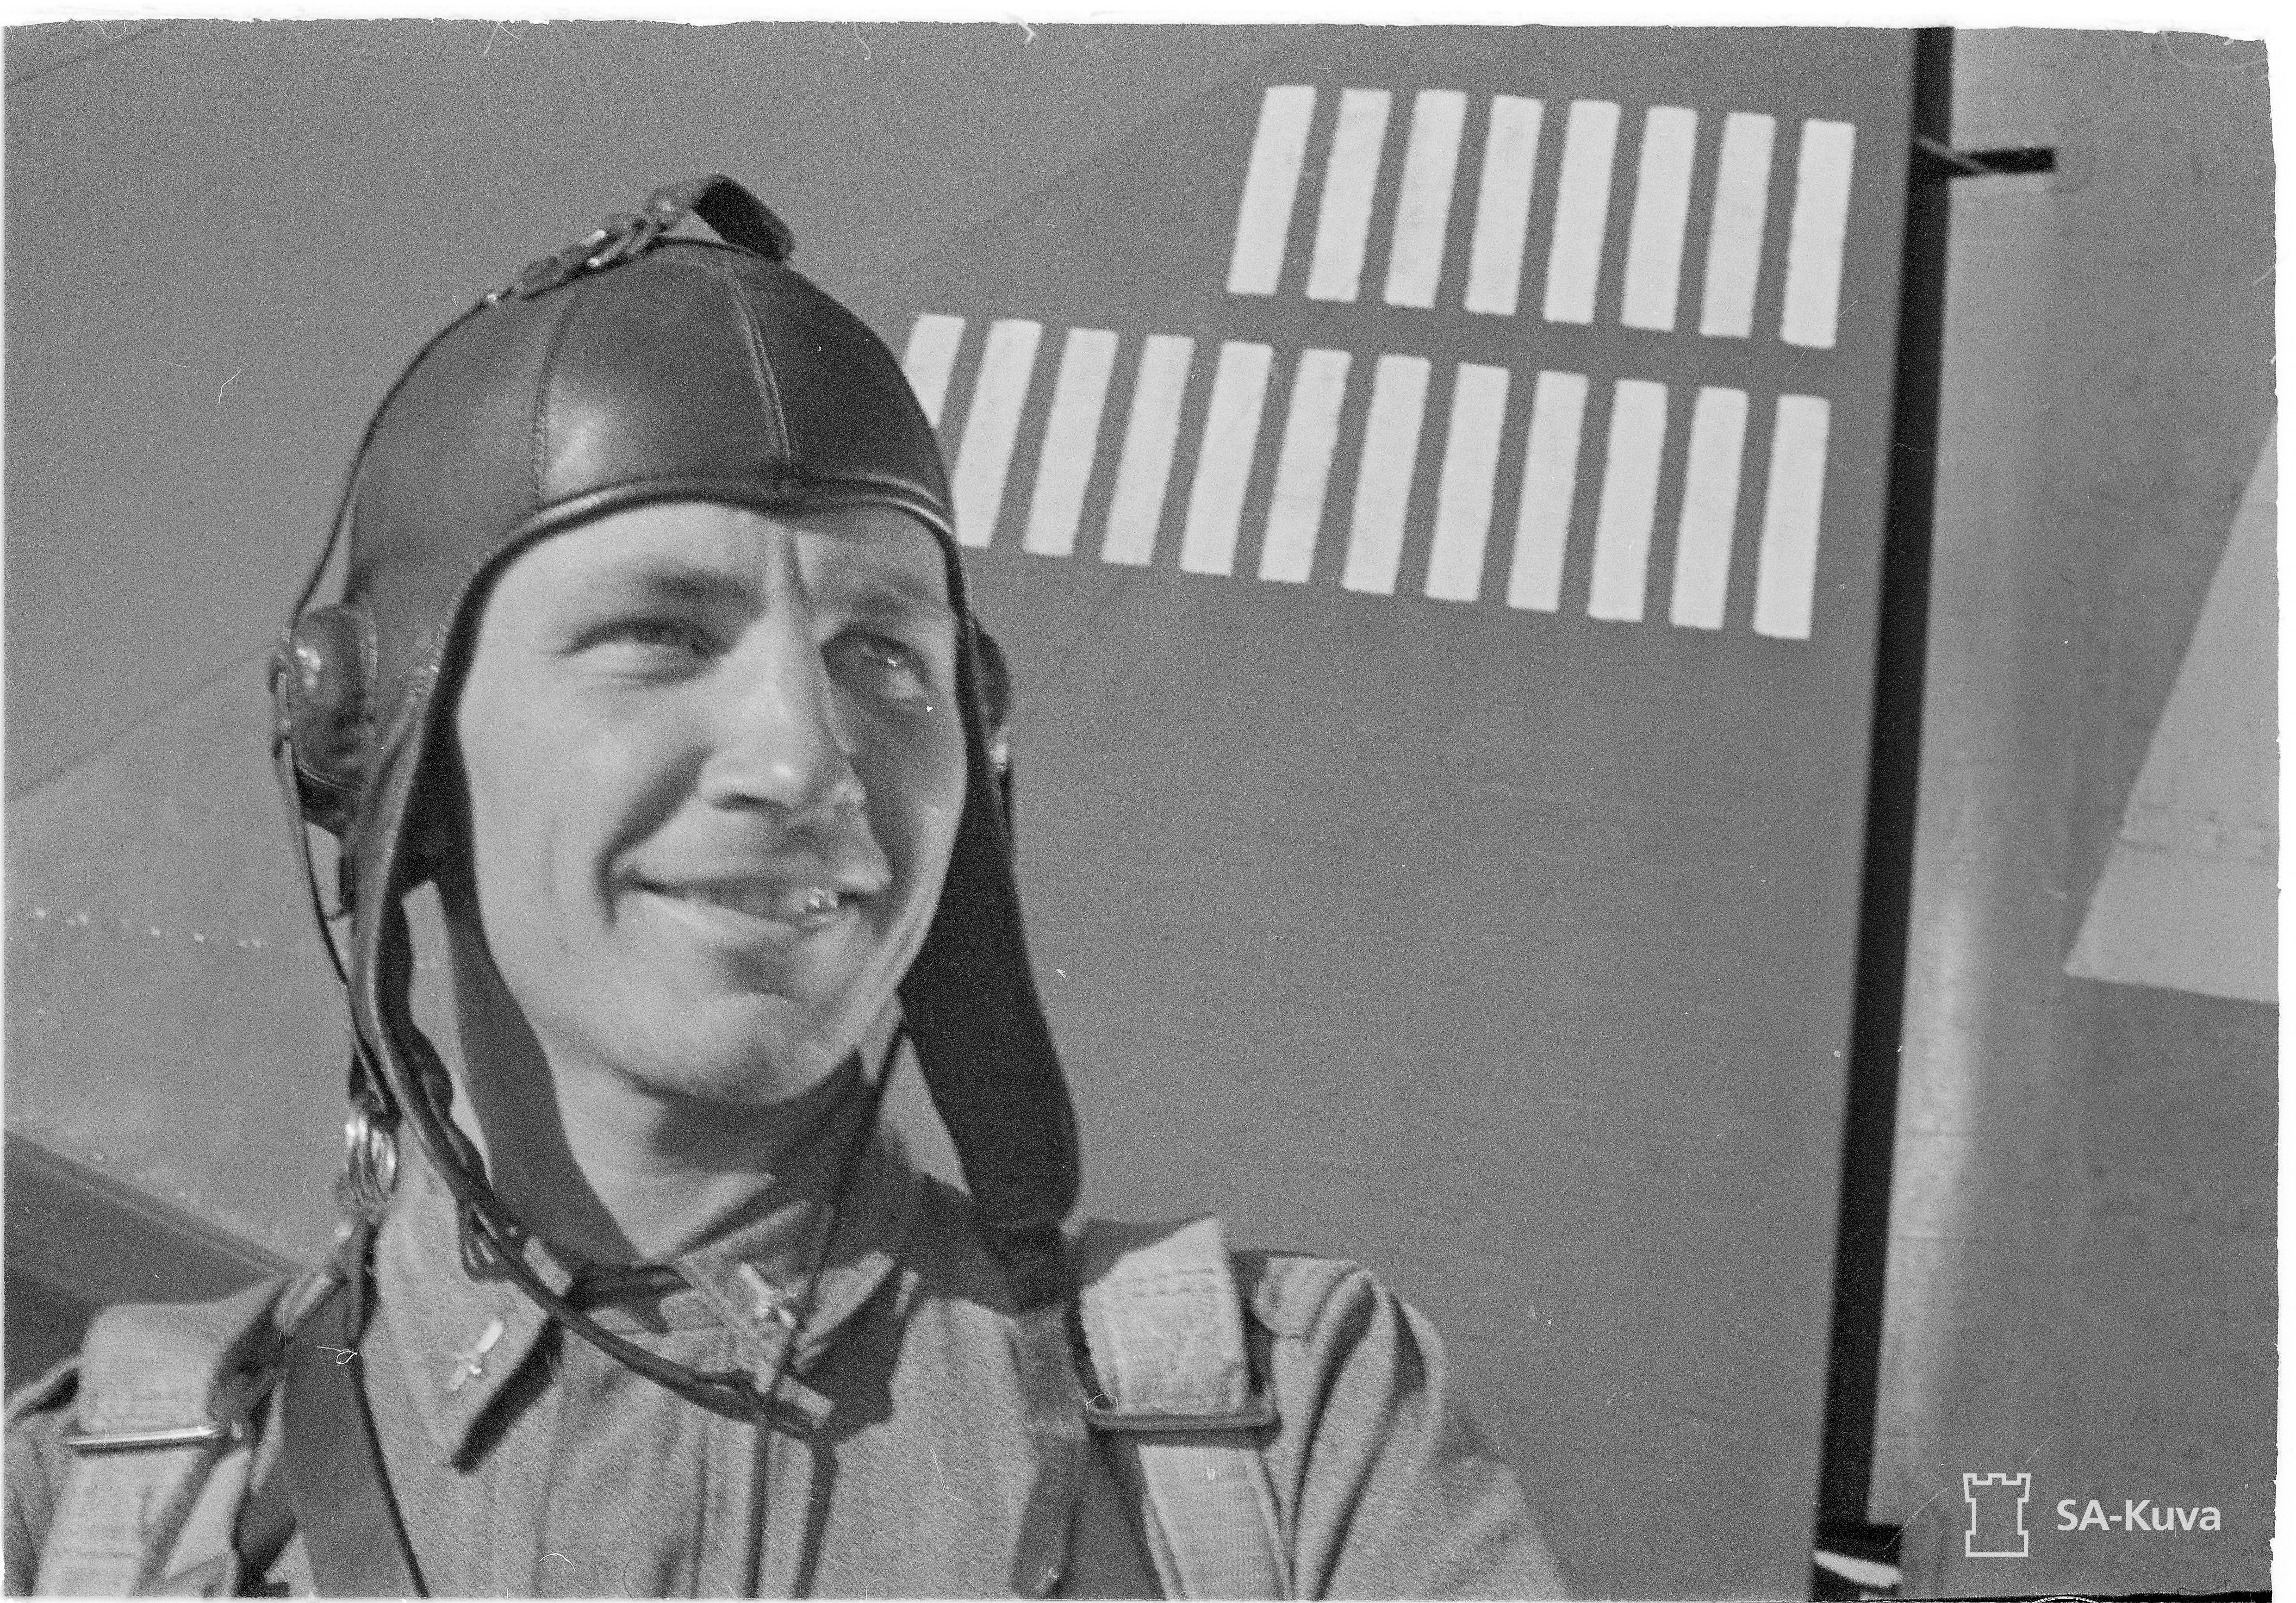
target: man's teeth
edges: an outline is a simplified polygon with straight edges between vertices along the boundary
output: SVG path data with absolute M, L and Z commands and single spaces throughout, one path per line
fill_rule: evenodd
M 781 888 L 721 886 L 696 887 L 676 892 L 683 897 L 722 906 L 754 917 L 791 924 L 802 924 L 836 912 L 843 900 L 836 890 L 818 885 L 802 885 Z
M 840 901 L 840 893 L 827 887 L 806 887 L 801 891 L 783 893 L 776 900 L 777 915 L 792 922 L 798 922 L 831 914 L 837 910 Z

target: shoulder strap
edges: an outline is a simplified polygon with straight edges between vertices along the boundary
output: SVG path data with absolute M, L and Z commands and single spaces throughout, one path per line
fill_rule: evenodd
M 1094 1219 L 1084 1225 L 1079 1310 L 1098 1392 L 1086 1404 L 1088 1425 L 1103 1434 L 1141 1504 L 1152 1558 L 1168 1595 L 1186 1598 L 1287 1598 L 1292 1594 L 1288 1541 L 1256 1434 L 1277 1418 L 1264 1392 L 1255 1385 L 1244 1338 L 1242 1303 L 1219 1217 L 1209 1215 L 1190 1221 L 1133 1226 Z
M 285 1451 L 275 1474 L 287 1476 L 294 1526 L 299 1530 L 322 1595 L 411 1598 L 427 1596 L 389 1484 L 356 1359 L 342 1360 L 363 1335 L 365 1299 L 340 1283 L 306 1321 L 287 1353 L 283 1389 Z
M 236 1595 L 243 1581 L 267 1574 L 297 1533 L 319 1595 L 411 1598 L 426 1595 L 385 1475 L 356 1364 L 367 1305 L 352 1278 L 364 1275 L 370 1233 L 355 1233 L 334 1265 L 296 1282 L 279 1298 L 272 1319 L 284 1351 L 274 1351 L 283 1443 L 252 1485 L 247 1454 L 225 1462 L 201 1490 L 159 1579 L 138 1588 L 143 1595 L 217 1597 Z
M 77 1455 L 44 1546 L 36 1590 L 47 1595 L 124 1595 L 155 1578 L 184 1536 L 221 1517 L 227 1541 L 229 1513 L 243 1497 L 253 1443 L 248 1420 L 268 1392 L 275 1373 L 262 1348 L 272 1327 L 268 1315 L 288 1281 L 272 1278 L 226 1299 L 202 1304 L 120 1305 L 98 1313 L 82 1345 L 75 1432 L 62 1440 Z

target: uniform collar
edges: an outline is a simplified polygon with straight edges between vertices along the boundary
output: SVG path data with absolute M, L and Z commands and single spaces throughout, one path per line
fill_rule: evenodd
M 373 1258 L 380 1311 L 370 1335 L 388 1342 L 441 1462 L 461 1458 L 478 1424 L 513 1376 L 533 1358 L 550 1319 L 508 1279 L 474 1275 L 462 1262 L 455 1197 L 418 1152 L 405 1163 L 395 1204 L 379 1236 Z M 823 1130 L 722 1228 L 698 1246 L 667 1262 L 685 1284 L 660 1299 L 660 1319 L 673 1328 L 722 1326 L 735 1336 L 736 1364 L 767 1382 L 778 1364 L 852 1120 L 874 1104 L 857 1093 Z M 791 1369 L 800 1376 L 815 1365 L 894 1269 L 914 1219 L 922 1181 L 896 1130 L 882 1122 L 872 1132 L 835 1229 L 811 1312 Z M 562 1297 L 576 1280 L 580 1261 L 529 1237 L 526 1262 L 545 1286 Z M 609 1305 L 586 1309 L 593 1318 L 644 1345 L 645 1330 Z

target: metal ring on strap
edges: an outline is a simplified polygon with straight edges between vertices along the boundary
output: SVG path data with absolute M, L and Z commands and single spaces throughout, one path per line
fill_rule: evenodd
M 398 1157 L 394 1128 L 362 1101 L 353 1101 L 344 1126 L 344 1163 L 337 1188 L 340 1202 L 357 1217 L 379 1222 L 387 1212 L 398 1176 Z

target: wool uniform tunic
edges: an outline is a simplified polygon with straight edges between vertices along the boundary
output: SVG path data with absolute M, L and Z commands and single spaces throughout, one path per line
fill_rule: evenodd
M 863 1155 L 772 1426 L 726 1418 L 689 1403 L 553 1325 L 508 1280 L 475 1278 L 463 1266 L 451 1195 L 422 1163 L 410 1160 L 375 1252 L 375 1311 L 356 1355 L 386 1469 L 423 1584 L 435 1596 L 1008 1596 L 1036 1459 L 1026 1434 L 1009 1287 L 962 1193 L 917 1171 L 890 1127 L 880 1127 Z M 1439 1343 L 1424 1321 L 1353 1265 L 1293 1254 L 1235 1254 L 1253 1364 L 1281 1414 L 1263 1444 L 1300 1596 L 1560 1596 L 1563 1577 L 1528 1517 L 1513 1476 L 1456 1403 Z M 537 1244 L 530 1262 L 601 1322 L 681 1365 L 771 1377 L 787 1341 L 842 1137 L 829 1130 L 711 1240 L 666 1265 L 585 1270 Z M 1096 1443 L 1073 1528 L 1066 1596 L 1158 1596 L 1136 1498 Z M 70 1454 L 56 1440 L 71 1427 L 67 1387 L 20 1413 L 8 1437 L 8 1590 L 26 1591 Z M 298 1593 L 312 1585 L 299 1535 L 272 1572 Z M 832 1125 L 869 1106 L 854 1097 Z

